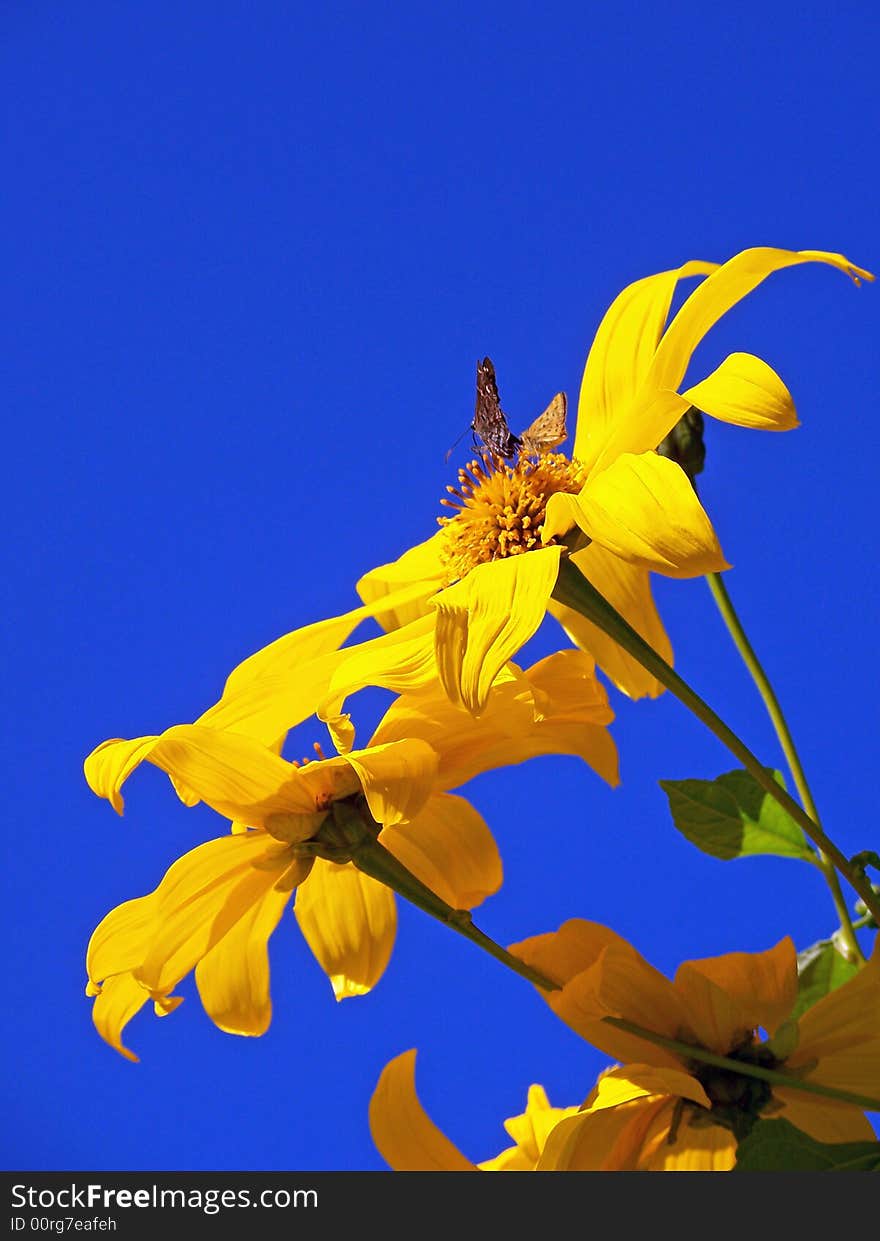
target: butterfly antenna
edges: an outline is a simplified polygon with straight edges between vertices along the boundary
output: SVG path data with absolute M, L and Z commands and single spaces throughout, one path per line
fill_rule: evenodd
M 468 431 L 472 430 L 472 425 L 469 425 L 457 438 L 451 447 L 446 451 L 444 458 L 444 462 L 447 463 L 454 450 L 461 441 Z

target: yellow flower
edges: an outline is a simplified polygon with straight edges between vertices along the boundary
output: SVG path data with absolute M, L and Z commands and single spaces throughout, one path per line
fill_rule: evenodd
M 373 606 L 414 582 L 433 583 L 436 593 L 426 602 L 389 599 L 376 618 L 387 629 L 395 629 L 435 607 L 437 665 L 450 698 L 478 714 L 498 671 L 536 631 L 548 609 L 576 645 L 589 650 L 616 685 L 632 697 L 658 694 L 663 687 L 627 653 L 586 619 L 551 598 L 566 545 L 573 533 L 589 543 L 571 556 L 578 568 L 665 660 L 671 662 L 671 647 L 652 600 L 649 573 L 686 578 L 727 567 L 710 521 L 681 466 L 654 451 L 691 406 L 724 421 L 767 430 L 785 430 L 798 425 L 792 398 L 780 378 L 765 362 L 747 353 L 733 353 L 707 378 L 679 393 L 692 353 L 714 323 L 772 272 L 809 261 L 828 263 L 855 279 L 874 277 L 835 253 L 757 248 L 744 251 L 722 265 L 698 261 L 634 282 L 616 298 L 602 321 L 588 357 L 581 387 L 572 460 L 555 452 L 537 457 L 523 453 L 509 465 L 487 457 L 460 474 L 453 517 L 441 520 L 441 530 L 394 561 L 370 571 L 358 583 L 359 594 Z M 663 331 L 677 281 L 697 275 L 706 277 Z
M 574 919 L 555 932 L 522 942 L 510 951 L 561 985 L 561 990 L 543 993 L 550 1007 L 583 1038 L 622 1063 L 603 1074 L 580 1112 L 557 1125 L 545 1146 L 537 1170 L 728 1170 L 735 1163 L 737 1142 L 758 1116 L 782 1116 L 812 1137 L 825 1142 L 871 1140 L 873 1128 L 857 1106 L 710 1065 L 671 1051 L 605 1022 L 606 1017 L 621 1018 L 659 1036 L 836 1089 L 866 1095 L 876 1091 L 880 1073 L 880 954 L 876 949 L 871 960 L 855 977 L 808 1009 L 795 1024 L 787 1021 L 797 997 L 796 953 L 789 938 L 764 953 L 739 953 L 682 963 L 671 982 L 651 967 L 630 945 L 605 926 Z M 760 1029 L 771 1037 L 761 1042 Z
M 161 1013 L 176 1007 L 175 987 L 193 968 L 204 1009 L 221 1029 L 240 1034 L 263 1034 L 271 1020 L 267 943 L 296 889 L 295 914 L 302 932 L 340 999 L 369 992 L 387 966 L 396 933 L 394 892 L 354 866 L 337 818 L 350 813 L 402 864 L 453 909 L 472 909 L 501 885 L 502 871 L 496 845 L 483 819 L 465 799 L 449 792 L 480 772 L 548 753 L 578 754 L 612 784 L 617 780 L 616 750 L 605 726 L 613 717 L 589 656 L 573 651 L 553 655 L 524 672 L 512 665 L 503 673 L 479 721 L 453 708 L 437 682 L 395 699 L 366 748 L 298 766 L 246 735 L 200 724 L 175 726 L 158 736 L 106 742 L 89 756 L 84 767 L 91 788 L 122 811 L 121 786 L 144 759 L 167 772 L 187 802 L 202 800 L 233 822 L 233 833 L 199 846 L 174 863 L 153 893 L 115 908 L 94 932 L 88 951 L 89 994 L 95 995 L 94 1021 L 105 1040 L 132 1059 L 122 1042 L 123 1027 L 150 997 Z
M 577 1114 L 578 1108 L 552 1108 L 542 1087 L 534 1084 L 529 1089 L 525 1113 L 504 1121 L 504 1126 L 515 1145 L 507 1148 L 493 1158 L 475 1165 L 437 1128 L 423 1109 L 415 1089 L 414 1075 L 416 1052 L 411 1049 L 392 1060 L 383 1070 L 370 1102 L 369 1119 L 372 1137 L 381 1155 L 394 1171 L 532 1171 L 539 1161 L 549 1134 L 560 1121 Z

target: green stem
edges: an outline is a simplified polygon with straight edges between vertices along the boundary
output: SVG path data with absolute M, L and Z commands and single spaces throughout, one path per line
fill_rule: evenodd
M 784 754 L 804 809 L 817 824 L 821 823 L 795 744 L 777 696 L 747 636 L 720 574 L 711 572 L 705 577 L 711 593 L 729 633 L 759 692 L 771 721 Z M 854 932 L 853 925 L 833 862 L 823 849 L 819 849 L 818 864 L 828 885 L 840 925 L 839 938 L 843 956 L 852 962 L 863 962 L 864 958 Z
M 604 1022 L 653 1044 L 667 1049 L 687 1059 L 696 1060 L 743 1075 L 759 1078 L 775 1085 L 818 1095 L 856 1106 L 864 1110 L 880 1112 L 880 1100 L 852 1092 L 845 1091 L 744 1061 L 736 1060 L 710 1052 L 700 1047 L 662 1036 L 622 1018 L 605 1017 Z
M 851 866 L 847 858 L 822 829 L 790 795 L 778 785 L 772 774 L 722 720 L 628 623 L 583 575 L 567 557 L 563 557 L 553 597 L 595 624 L 631 654 L 705 724 L 740 761 L 760 786 L 783 807 L 819 849 L 827 855 L 835 867 L 859 895 L 867 908 L 880 922 L 880 899 L 863 873 Z
M 455 910 L 419 880 L 381 844 L 376 840 L 371 839 L 358 844 L 351 852 L 351 859 L 354 865 L 364 873 L 384 884 L 431 916 L 442 922 L 475 944 L 508 968 L 544 990 L 560 990 L 559 985 L 507 951 L 475 926 L 468 910 Z

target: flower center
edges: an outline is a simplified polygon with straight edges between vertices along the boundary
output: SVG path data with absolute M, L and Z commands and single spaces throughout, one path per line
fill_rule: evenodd
M 451 516 L 437 518 L 445 533 L 441 554 L 448 584 L 463 577 L 477 565 L 542 547 L 541 534 L 548 498 L 558 492 L 579 493 L 585 479 L 582 466 L 560 454 L 548 453 L 534 458 L 522 453 L 513 465 L 485 453 L 458 472 L 458 487 L 446 487 L 452 499 L 442 499 L 441 503 L 458 511 Z
M 745 1137 L 761 1113 L 768 1109 L 772 1111 L 772 1087 L 770 1083 L 750 1075 L 694 1061 L 690 1067 L 691 1073 L 702 1085 L 711 1103 L 711 1123 L 719 1124 L 733 1131 L 739 1140 Z M 780 1061 L 766 1046 L 756 1043 L 749 1034 L 733 1049 L 725 1054 L 731 1059 L 771 1069 L 778 1068 Z

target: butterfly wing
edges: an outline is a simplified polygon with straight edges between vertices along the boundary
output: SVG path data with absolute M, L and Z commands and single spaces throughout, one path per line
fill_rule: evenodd
M 567 404 L 564 392 L 558 392 L 548 406 L 523 433 L 521 439 L 524 452 L 530 455 L 538 455 L 548 452 L 563 442 L 567 436 L 566 418 Z
M 514 457 L 520 445 L 520 439 L 511 432 L 506 416 L 501 408 L 494 367 L 490 359 L 487 357 L 477 364 L 476 389 L 476 405 L 472 427 L 492 455 L 506 459 Z

